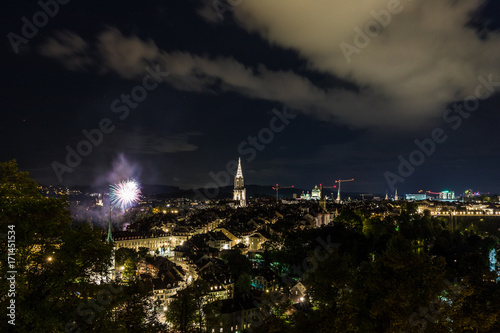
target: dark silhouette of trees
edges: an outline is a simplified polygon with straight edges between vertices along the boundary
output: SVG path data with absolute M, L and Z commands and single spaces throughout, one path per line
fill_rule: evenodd
M 8 266 L 8 251 L 1 251 L 0 305 L 5 309 L 11 298 L 3 297 L 8 293 L 9 285 L 3 277 L 8 276 L 7 271 L 15 270 L 15 290 L 16 314 L 16 324 L 15 328 L 17 332 L 35 332 L 88 331 L 111 332 L 117 330 L 127 332 L 148 332 L 159 329 L 161 325 L 152 326 L 153 321 L 148 318 L 146 309 L 149 295 L 145 289 L 133 285 L 125 287 L 123 293 L 118 286 L 106 284 L 106 280 L 111 268 L 112 245 L 104 242 L 101 230 L 92 229 L 88 224 L 73 225 L 65 198 L 46 198 L 39 191 L 38 184 L 30 178 L 28 173 L 19 171 L 15 161 L 0 163 L 0 231 L 14 229 L 16 253 L 14 266 Z M 7 322 L 3 319 L 0 331 L 7 331 Z M 0 239 L 2 249 L 7 248 L 7 239 Z

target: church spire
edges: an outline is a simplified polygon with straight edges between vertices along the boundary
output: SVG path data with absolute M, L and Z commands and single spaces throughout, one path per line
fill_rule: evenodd
M 239 158 L 238 165 L 237 173 L 236 173 L 234 181 L 234 189 L 243 189 L 244 187 L 244 181 L 241 164 L 241 158 Z
M 241 165 L 241 158 L 240 156 L 238 163 L 238 167 L 236 177 L 240 177 L 243 178 L 242 170 Z
M 116 265 L 115 258 L 115 247 L 114 240 L 112 235 L 111 220 L 111 214 L 108 226 L 108 234 L 106 239 L 106 243 L 113 244 L 113 248 L 111 254 L 111 265 L 107 274 L 104 278 L 106 282 L 110 282 L 114 279 L 115 275 L 115 263 Z
M 108 234 L 106 240 L 106 242 L 111 243 L 115 242 L 114 241 L 112 234 L 111 219 L 112 219 L 111 214 L 112 207 L 110 202 L 109 220 L 108 227 Z
M 238 168 L 234 179 L 234 183 L 233 200 L 238 201 L 239 201 L 239 206 L 241 207 L 245 207 L 246 205 L 246 190 L 244 186 L 244 181 L 241 164 L 241 158 L 239 158 L 238 163 Z

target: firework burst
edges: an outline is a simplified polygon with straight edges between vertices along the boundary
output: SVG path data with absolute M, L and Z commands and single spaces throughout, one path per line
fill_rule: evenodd
M 110 185 L 110 197 L 111 205 L 116 208 L 121 208 L 123 211 L 130 207 L 135 203 L 139 201 L 141 194 L 140 186 L 138 182 L 134 179 L 127 179 L 129 180 L 124 180 L 116 184 Z

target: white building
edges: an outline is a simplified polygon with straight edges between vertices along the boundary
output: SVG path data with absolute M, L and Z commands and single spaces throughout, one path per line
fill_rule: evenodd
M 442 200 L 455 200 L 455 195 L 454 191 L 443 191 L 439 193 L 439 198 Z

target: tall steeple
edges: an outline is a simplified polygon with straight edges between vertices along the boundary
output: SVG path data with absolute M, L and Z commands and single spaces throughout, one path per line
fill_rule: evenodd
M 239 178 L 243 178 L 242 170 L 241 165 L 241 158 L 239 158 L 238 163 L 238 167 L 236 177 Z
M 111 221 L 110 219 L 108 226 L 108 232 L 106 240 L 106 242 L 111 243 L 115 242 L 114 241 L 112 234 Z
M 241 207 L 245 207 L 246 205 L 246 190 L 244 187 L 244 181 L 241 164 L 241 158 L 239 158 L 237 172 L 234 179 L 234 183 L 233 200 L 238 201 L 239 201 L 239 206 Z
M 395 189 L 395 193 L 394 200 L 397 201 L 398 201 L 398 197 L 397 188 Z
M 109 270 L 107 274 L 104 278 L 107 283 L 111 282 L 115 277 L 115 264 L 116 266 L 115 257 L 115 248 L 114 239 L 112 234 L 111 219 L 111 204 L 110 206 L 110 219 L 108 225 L 108 232 L 106 240 L 107 243 L 113 244 L 113 248 L 111 254 L 111 264 Z
M 109 217 L 108 230 L 108 234 L 106 240 L 106 242 L 110 243 L 114 243 L 114 240 L 112 234 L 112 229 L 111 225 L 112 217 L 111 213 L 112 211 L 112 206 L 111 201 L 110 199 L 109 208 Z M 111 193 L 111 190 L 110 191 Z M 110 197 L 111 199 L 111 196 Z

